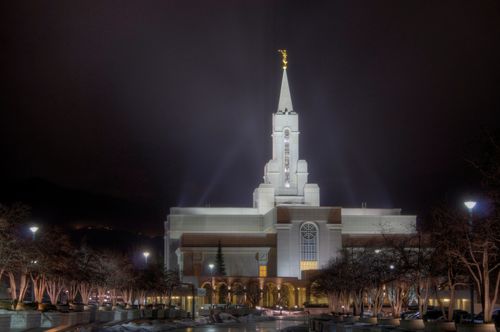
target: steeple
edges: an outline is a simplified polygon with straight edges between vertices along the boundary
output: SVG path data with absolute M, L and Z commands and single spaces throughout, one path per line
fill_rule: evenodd
M 298 115 L 293 109 L 287 74 L 287 55 L 286 50 L 279 50 L 282 56 L 282 61 L 283 75 L 277 113 L 272 113 L 272 158 L 266 165 L 264 169 L 263 183 L 254 191 L 254 207 L 258 208 L 260 213 L 266 213 L 275 206 L 286 204 L 298 205 L 319 206 L 319 187 L 315 184 L 308 183 L 308 169 L 306 161 L 299 159 L 299 124 Z
M 293 108 L 290 91 L 288 81 L 287 74 L 287 70 L 286 72 L 288 62 L 287 59 L 287 50 L 278 50 L 282 55 L 283 73 L 281 87 L 279 100 L 277 113 L 293 113 Z

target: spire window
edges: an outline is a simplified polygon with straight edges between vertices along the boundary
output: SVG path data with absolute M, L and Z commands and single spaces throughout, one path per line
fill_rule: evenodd
M 289 128 L 285 128 L 283 132 L 284 150 L 284 156 L 283 160 L 284 164 L 284 185 L 286 188 L 290 188 L 290 146 L 289 142 L 290 138 L 290 130 Z

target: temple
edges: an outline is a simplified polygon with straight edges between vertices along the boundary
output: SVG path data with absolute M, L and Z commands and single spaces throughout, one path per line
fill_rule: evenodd
M 305 303 L 319 303 L 326 299 L 315 298 L 310 292 L 311 278 L 315 271 L 324 266 L 345 247 L 361 246 L 370 243 L 374 245 L 382 239 L 382 235 L 407 235 L 415 232 L 416 215 L 402 215 L 400 209 L 349 208 L 320 205 L 320 189 L 318 184 L 308 182 L 308 166 L 306 161 L 299 158 L 299 112 L 293 106 L 287 72 L 287 56 L 284 50 L 281 86 L 277 109 L 272 115 L 272 157 L 264 167 L 263 182 L 253 191 L 253 207 L 172 207 L 165 223 L 165 268 L 178 271 L 183 281 L 192 283 L 201 289 L 215 289 L 215 299 L 201 296 L 201 303 L 244 303 L 246 295 L 230 292 L 238 287 L 245 289 L 251 283 L 258 283 L 263 294 L 259 305 L 272 306 L 276 301 L 276 292 L 287 292 L 288 305 L 301 307 Z M 219 243 L 223 254 L 226 276 L 217 275 L 210 267 L 216 260 Z

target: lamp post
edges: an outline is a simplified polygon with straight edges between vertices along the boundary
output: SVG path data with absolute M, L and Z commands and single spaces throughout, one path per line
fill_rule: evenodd
M 211 285 L 212 285 L 210 301 L 212 304 L 213 300 L 214 286 L 213 270 L 215 266 L 213 263 L 209 263 L 208 266 L 210 270 L 211 280 Z
M 145 263 L 147 266 L 148 262 L 148 258 L 150 254 L 148 251 L 144 251 L 146 252 L 143 252 L 143 255 L 145 259 Z
M 35 241 L 36 237 L 36 233 L 39 229 L 39 227 L 37 226 L 32 226 L 28 229 L 31 231 L 32 235 L 32 240 Z M 32 283 L 32 285 L 31 289 L 32 289 L 31 293 L 32 297 L 32 301 L 33 303 L 35 302 L 35 298 L 34 283 Z M 36 264 L 37 262 L 38 261 L 34 260 L 33 259 L 32 264 Z
M 35 226 L 33 226 L 29 228 L 32 233 L 32 240 L 34 241 L 36 236 L 35 235 L 36 233 L 39 229 L 39 227 Z
M 476 201 L 467 201 L 463 203 L 467 208 L 469 212 L 468 224 L 469 228 L 469 236 L 471 236 L 473 231 L 473 209 L 476 205 Z M 471 319 L 471 323 L 474 324 L 474 285 L 473 278 L 474 277 L 470 276 L 470 303 Z

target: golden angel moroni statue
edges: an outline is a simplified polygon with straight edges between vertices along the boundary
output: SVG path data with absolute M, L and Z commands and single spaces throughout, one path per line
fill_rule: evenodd
M 282 59 L 283 69 L 287 69 L 287 62 L 288 64 L 287 57 L 287 50 L 285 49 L 281 49 L 277 51 L 282 54 Z

